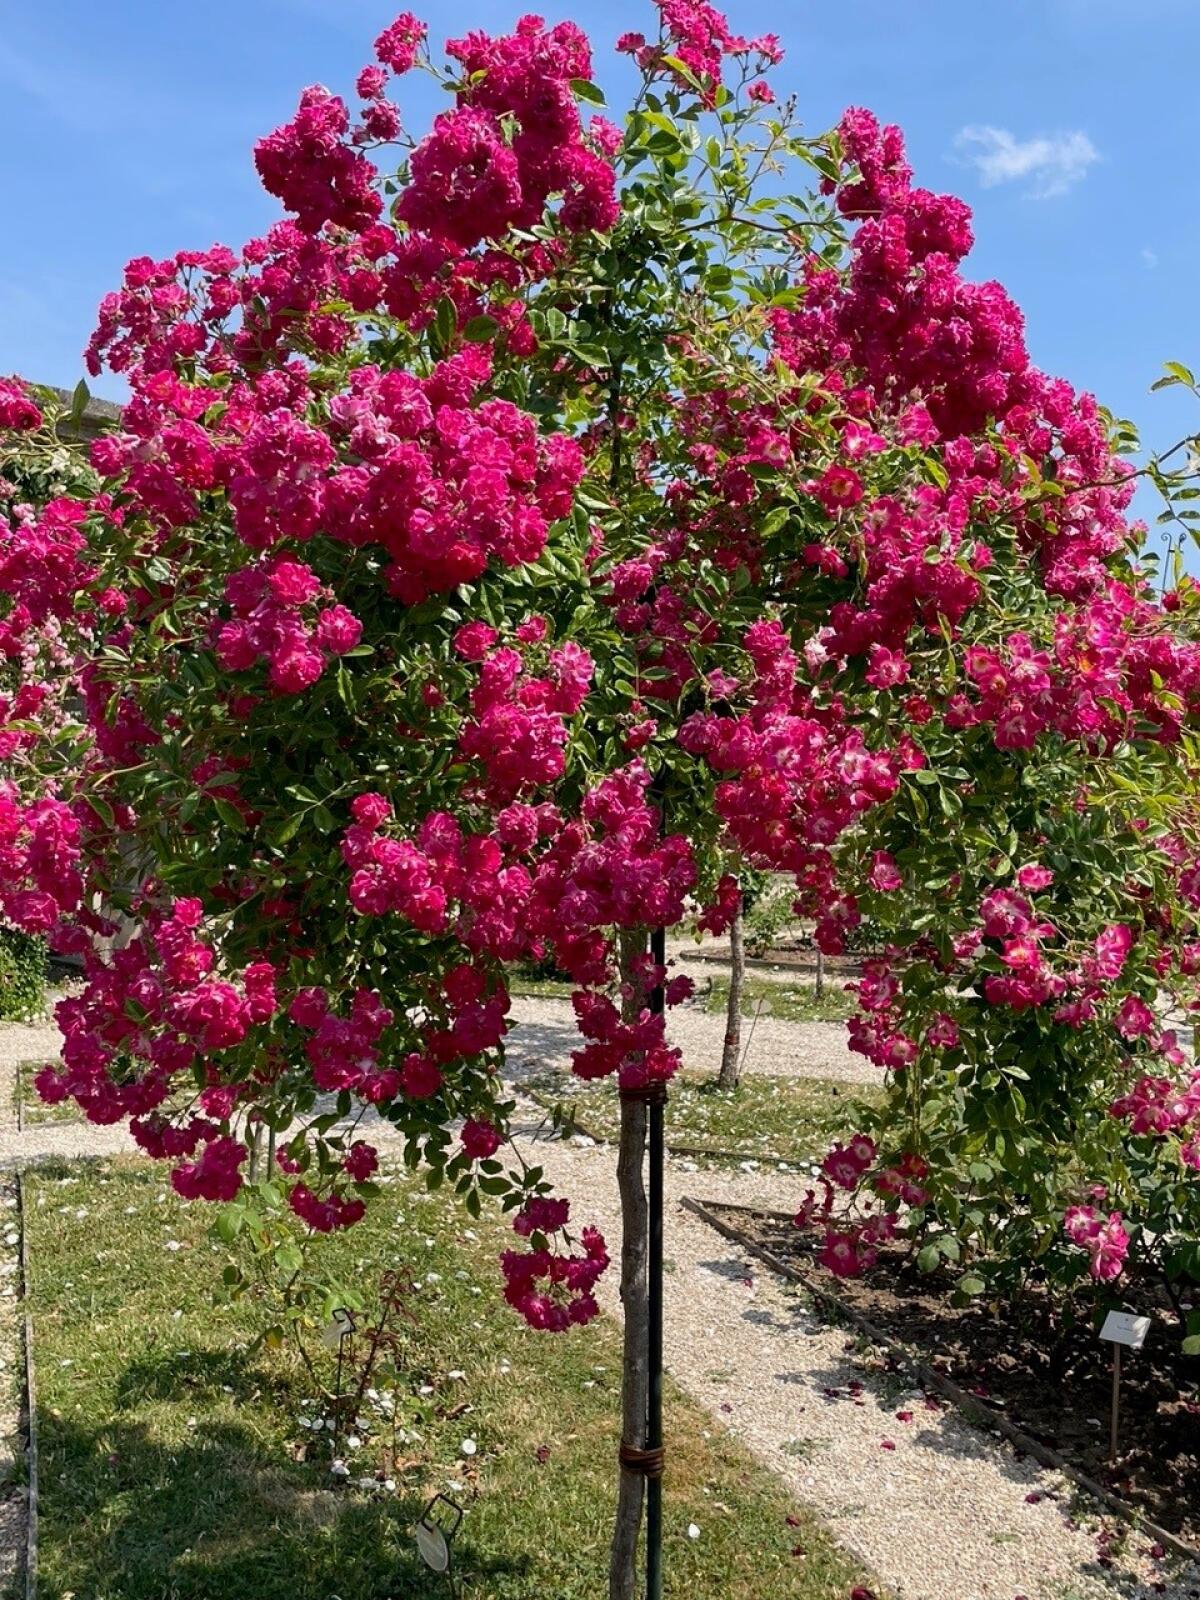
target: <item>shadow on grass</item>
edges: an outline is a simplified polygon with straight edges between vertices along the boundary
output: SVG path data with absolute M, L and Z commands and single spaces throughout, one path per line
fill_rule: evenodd
M 284 1398 L 285 1386 L 260 1369 L 240 1350 L 219 1348 L 184 1352 L 170 1349 L 148 1353 L 130 1362 L 119 1378 L 116 1389 L 118 1411 L 124 1412 L 150 1401 L 181 1401 L 191 1394 L 198 1398 L 216 1393 L 230 1395 L 237 1403 L 252 1401 L 268 1389 Z
M 60 1414 L 39 1417 L 43 1485 L 40 1500 L 40 1592 L 89 1600 L 300 1600 L 447 1600 L 447 1581 L 428 1572 L 416 1554 L 410 1530 L 424 1503 L 418 1492 L 376 1498 L 358 1489 L 325 1487 L 321 1468 L 291 1461 L 261 1440 L 252 1422 L 197 1421 L 184 1442 L 173 1445 L 155 1437 L 147 1422 L 122 1420 L 120 1413 L 112 1422 L 91 1428 Z M 476 1557 L 466 1530 L 459 1558 L 465 1596 L 526 1594 L 528 1561 Z M 143 1398 L 155 1390 L 179 1397 L 166 1369 L 155 1375 L 152 1363 L 137 1363 L 122 1388 Z M 215 1386 L 228 1382 L 227 1364 L 217 1358 L 204 1364 Z

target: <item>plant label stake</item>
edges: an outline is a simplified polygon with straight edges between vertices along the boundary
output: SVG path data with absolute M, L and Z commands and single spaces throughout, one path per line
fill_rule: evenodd
M 426 1566 L 434 1573 L 445 1575 L 454 1592 L 455 1580 L 451 1568 L 451 1544 L 464 1516 L 463 1508 L 443 1494 L 436 1494 L 427 1503 L 413 1530 L 418 1552 Z
M 338 1454 L 343 1420 L 342 1413 L 343 1408 L 342 1379 L 347 1340 L 351 1340 L 356 1330 L 355 1319 L 348 1309 L 339 1307 L 331 1311 L 331 1319 L 323 1331 L 322 1338 L 327 1347 L 337 1349 L 337 1359 L 335 1385 L 333 1449 L 336 1458 Z
M 1120 1380 L 1122 1345 L 1136 1350 L 1142 1347 L 1150 1327 L 1150 1318 L 1125 1312 L 1109 1311 L 1100 1332 L 1100 1339 L 1112 1343 L 1113 1355 L 1113 1368 L 1109 1460 L 1116 1461 L 1118 1454 Z
M 331 1316 L 322 1333 L 322 1340 L 328 1348 L 333 1349 L 339 1346 L 342 1340 L 350 1336 L 355 1332 L 356 1326 L 352 1313 L 347 1309 L 339 1307 L 332 1311 Z

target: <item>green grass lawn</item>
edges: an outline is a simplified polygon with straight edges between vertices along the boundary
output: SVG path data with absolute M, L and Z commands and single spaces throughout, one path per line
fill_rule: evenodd
M 753 1018 L 756 1013 L 790 1022 L 845 1021 L 855 1010 L 854 997 L 845 993 L 841 980 L 827 981 L 823 995 L 818 999 L 813 983 L 787 982 L 748 976 L 744 980 L 740 1008 L 743 1016 Z M 729 982 L 726 977 L 715 977 L 706 999 L 706 1009 L 711 1013 L 725 1014 L 728 1006 Z
M 551 978 L 531 977 L 519 974 L 513 974 L 508 977 L 508 988 L 511 995 L 518 997 L 527 997 L 569 1000 L 576 986 L 569 981 Z
M 823 1156 L 832 1141 L 854 1128 L 853 1107 L 858 1103 L 877 1103 L 880 1093 L 872 1088 L 819 1079 L 758 1076 L 747 1071 L 737 1089 L 727 1092 L 717 1089 L 714 1074 L 684 1071 L 672 1082 L 666 1114 L 668 1144 L 793 1165 Z M 541 1103 L 549 1108 L 561 1105 L 590 1134 L 611 1141 L 618 1136 L 620 1107 L 613 1083 L 605 1081 L 585 1082 L 567 1073 L 549 1072 L 528 1081 Z
M 224 1255 L 208 1236 L 212 1209 L 175 1200 L 160 1168 L 131 1158 L 113 1163 L 40 1168 L 25 1177 L 41 1443 L 40 1594 L 87 1600 L 442 1600 L 448 1592 L 416 1559 L 410 1528 L 427 1494 L 450 1492 L 468 1511 L 457 1544 L 465 1600 L 598 1600 L 603 1595 L 617 1433 L 619 1352 L 616 1329 L 607 1320 L 565 1336 L 535 1335 L 504 1306 L 497 1291 L 496 1250 L 513 1237 L 488 1220 L 475 1224 L 449 1199 L 394 1173 L 364 1224 L 326 1242 L 330 1270 L 369 1293 L 384 1268 L 406 1268 L 417 1281 L 392 1383 L 363 1422 L 348 1484 L 331 1478 L 328 1437 L 310 1426 L 322 1412 L 314 1381 L 291 1352 L 252 1343 L 265 1318 L 253 1302 L 213 1303 Z M 842 1600 L 861 1576 L 787 1493 L 700 1409 L 672 1389 L 668 1409 L 669 1467 L 665 1488 L 668 1595 L 697 1600 Z M 378 1467 L 395 1482 L 373 1493 L 354 1484 Z M 399 1427 L 395 1456 L 385 1412 L 390 1403 Z M 329 1383 L 333 1356 L 322 1350 L 319 1377 Z
M 747 975 L 743 984 L 741 1009 L 744 1017 L 753 1018 L 756 1013 L 791 1022 L 845 1021 L 855 1010 L 853 996 L 845 994 L 841 980 L 827 981 L 823 995 L 819 999 L 812 983 L 777 981 Z M 509 991 L 515 996 L 569 1000 L 574 986 L 567 981 L 514 974 L 509 977 Z M 728 1005 L 729 979 L 723 976 L 712 977 L 710 990 L 704 992 L 705 978 L 701 976 L 698 982 L 704 1007 L 711 1014 L 725 1014 Z

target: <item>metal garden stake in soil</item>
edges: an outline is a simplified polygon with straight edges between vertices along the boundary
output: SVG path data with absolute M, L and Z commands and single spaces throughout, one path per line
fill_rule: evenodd
M 622 1498 L 629 1480 L 640 1476 L 645 1483 L 636 1490 L 635 1517 L 624 1519 L 619 1505 L 613 1569 L 621 1572 L 620 1588 L 610 1589 L 628 1600 L 635 1577 L 634 1554 L 644 1507 L 646 1600 L 663 1600 L 662 1479 L 664 1464 L 662 1417 L 663 1354 L 663 1259 L 664 1115 L 667 1095 L 665 1082 L 658 1080 L 619 1087 L 623 1110 L 634 1105 L 645 1108 L 646 1121 L 640 1125 L 637 1182 L 641 1188 L 648 1146 L 649 1164 L 645 1209 L 637 1225 L 644 1246 L 636 1296 L 638 1325 L 627 1316 L 625 1355 L 642 1380 L 633 1388 L 627 1372 L 622 1400 L 623 1428 L 619 1451 Z M 648 954 L 659 976 L 648 993 L 649 1010 L 656 1017 L 664 1013 L 665 929 L 658 927 L 650 931 Z M 626 1437 L 625 1428 L 636 1435 L 633 1439 Z
M 645 1106 L 646 1122 L 642 1125 L 649 1158 L 645 1215 L 645 1384 L 641 1396 L 627 1387 L 623 1395 L 634 1394 L 632 1410 L 638 1409 L 644 1396 L 645 1409 L 640 1446 L 622 1435 L 618 1454 L 622 1473 L 621 1502 L 629 1473 L 644 1477 L 645 1573 L 645 1600 L 663 1600 L 662 1479 L 664 1467 L 662 1412 L 663 1364 L 663 1253 L 665 1081 L 658 1080 L 620 1089 L 624 1149 L 625 1106 L 636 1101 Z M 665 1011 L 666 929 L 660 926 L 650 929 L 648 948 L 656 978 L 647 996 L 651 1016 L 663 1018 Z M 623 1543 L 624 1528 L 631 1527 L 636 1541 L 636 1522 L 622 1524 L 622 1507 L 619 1503 L 611 1578 L 620 1573 L 623 1592 L 625 1571 L 633 1579 L 632 1550 Z M 652 791 L 660 806 L 659 828 L 664 828 L 667 808 L 661 775 L 655 780 Z M 636 1419 L 624 1413 L 623 1425 L 636 1425 Z M 633 1382 L 627 1369 L 625 1384 Z M 641 1496 L 636 1507 L 640 1517 Z
M 771 1000 L 765 996 L 759 998 L 738 1069 L 739 1078 L 745 1066 L 752 1042 L 759 1017 L 764 1014 L 770 1016 L 773 1010 Z

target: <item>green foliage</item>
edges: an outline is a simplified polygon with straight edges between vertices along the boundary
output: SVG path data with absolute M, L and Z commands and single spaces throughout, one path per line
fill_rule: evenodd
M 43 1013 L 46 972 L 46 947 L 43 941 L 8 927 L 0 926 L 0 1021 L 32 1021 Z
M 15 500 L 40 504 L 61 495 L 81 496 L 94 493 L 101 480 L 88 461 L 88 448 L 75 429 L 90 396 L 83 382 L 77 388 L 69 408 L 65 410 L 54 390 L 33 386 L 34 397 L 42 410 L 45 420 L 41 427 L 27 433 L 6 434 L 0 452 L 0 467 L 4 480 L 15 488 Z
M 881 925 L 868 916 L 864 916 L 855 926 L 846 931 L 844 943 L 847 951 L 855 955 L 867 955 L 880 950 L 888 941 L 888 934 Z
M 871 818 L 851 848 L 888 850 L 905 876 L 902 890 L 863 894 L 862 909 L 881 929 L 881 941 L 922 952 L 903 967 L 896 1005 L 904 1027 L 918 1040 L 932 1015 L 942 1013 L 959 1029 L 958 1045 L 941 1050 L 923 1042 L 913 1064 L 888 1076 L 886 1105 L 863 1125 L 879 1142 L 883 1162 L 914 1152 L 928 1164 L 928 1205 L 917 1214 L 918 1264 L 930 1269 L 942 1256 L 962 1268 L 961 1292 L 1015 1295 L 1031 1280 L 1074 1291 L 1088 1284 L 1086 1255 L 1063 1236 L 1063 1212 L 1081 1202 L 1121 1213 L 1133 1243 L 1118 1297 L 1140 1279 L 1145 1292 L 1200 1281 L 1200 1186 L 1180 1160 L 1179 1138 L 1135 1137 L 1109 1107 L 1145 1072 L 1162 1072 L 1161 1058 L 1143 1056 L 1112 1027 L 1072 1026 L 1041 1005 L 1022 1010 L 990 1002 L 984 984 L 1006 972 L 1000 951 L 981 940 L 973 982 L 964 986 L 951 958 L 955 939 L 978 937 L 980 899 L 997 886 L 1014 887 L 1019 867 L 1034 860 L 1054 872 L 1053 884 L 1033 897 L 1040 918 L 1083 956 L 1106 925 L 1128 924 L 1136 937 L 1120 986 L 1161 1011 L 1170 992 L 1185 1003 L 1191 987 L 1183 972 L 1157 968 L 1155 934 L 1188 923 L 1168 855 L 1152 847 L 1180 817 L 1176 756 L 1152 745 L 1097 752 L 1061 739 L 1044 741 L 1034 752 L 998 750 L 983 729 L 927 738 L 928 766 L 908 776 L 892 804 Z M 1115 1288 L 1094 1285 L 1100 1307 Z M 1015 604 L 997 583 L 998 601 Z
M 756 956 L 765 955 L 795 920 L 792 907 L 795 899 L 795 887 L 790 881 L 776 874 L 758 873 L 741 873 L 738 880 L 742 884 L 744 937 L 747 953 Z

